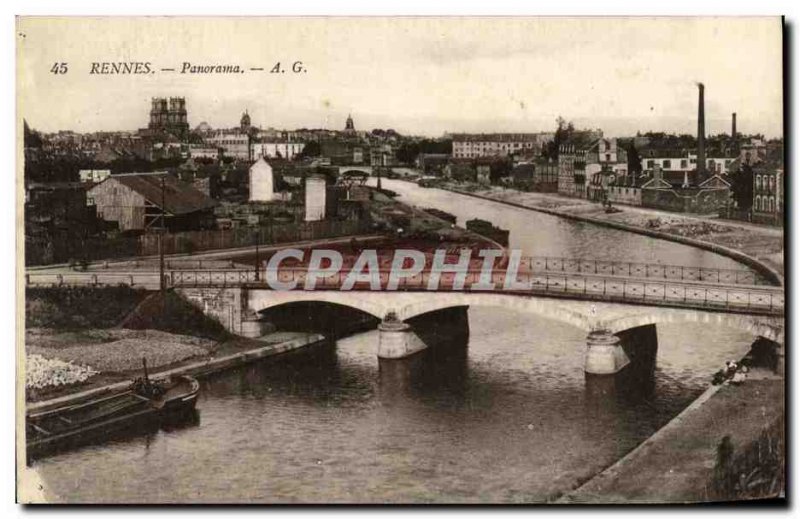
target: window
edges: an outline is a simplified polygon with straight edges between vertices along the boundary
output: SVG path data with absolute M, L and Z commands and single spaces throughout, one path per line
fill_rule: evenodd
M 761 189 L 762 183 L 761 175 L 756 175 L 756 189 Z
M 686 159 L 682 159 L 680 163 L 681 170 L 682 169 L 687 169 L 688 167 L 688 162 Z
M 664 159 L 662 165 L 663 169 L 671 169 L 671 160 L 669 159 Z
M 754 210 L 756 211 L 760 211 L 760 204 L 761 198 L 760 196 L 756 196 L 754 202 Z
M 654 160 L 648 160 L 647 163 L 647 167 L 648 169 L 652 169 L 654 166 Z
M 605 160 L 608 162 L 612 161 L 611 160 L 611 154 L 607 153 L 605 155 Z

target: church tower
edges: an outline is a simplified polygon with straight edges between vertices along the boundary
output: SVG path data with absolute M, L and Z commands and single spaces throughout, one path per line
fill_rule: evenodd
M 251 126 L 251 119 L 249 115 L 247 110 L 241 115 L 240 124 L 240 128 L 243 133 L 248 133 Z
M 352 115 L 348 114 L 344 131 L 350 133 L 355 133 L 355 129 L 353 120 Z

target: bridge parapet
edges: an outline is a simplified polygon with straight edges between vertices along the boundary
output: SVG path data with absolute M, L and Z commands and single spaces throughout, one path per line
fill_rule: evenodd
M 645 305 L 782 316 L 784 312 L 784 291 L 782 287 L 710 284 L 657 279 L 627 279 L 616 276 L 558 273 L 519 272 L 514 287 L 507 287 L 506 271 L 494 271 L 487 280 L 481 271 L 471 270 L 465 273 L 462 287 L 456 281 L 456 273 L 443 273 L 432 280 L 431 272 L 422 272 L 413 276 L 398 279 L 397 290 L 386 289 L 391 275 L 390 270 L 382 270 L 369 281 L 359 281 L 344 290 L 347 275 L 344 271 L 333 274 L 323 271 L 310 271 L 304 268 L 286 268 L 270 273 L 278 282 L 296 286 L 295 290 L 302 290 L 310 276 L 314 278 L 314 290 L 321 291 L 338 290 L 358 292 L 376 291 L 393 292 L 415 291 L 471 293 L 492 292 L 521 296 L 534 295 L 573 299 L 640 304 Z M 175 271 L 170 273 L 170 284 L 175 287 L 236 286 L 271 289 L 267 281 L 269 272 L 262 271 L 257 275 L 254 270 L 219 270 L 215 271 Z

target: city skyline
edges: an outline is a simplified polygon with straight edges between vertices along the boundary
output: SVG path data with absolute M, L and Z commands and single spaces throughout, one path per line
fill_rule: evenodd
M 213 36 L 219 29 L 203 18 L 186 25 L 164 18 L 147 18 L 137 25 L 143 32 L 179 35 L 182 45 L 170 46 L 167 36 L 143 41 L 132 27 L 113 19 L 86 19 L 79 22 L 89 32 L 102 30 L 113 35 L 109 46 L 97 51 L 74 30 L 43 33 L 36 24 L 26 28 L 26 42 L 42 37 L 54 38 L 72 72 L 61 76 L 49 73 L 53 57 L 31 52 L 18 64 L 28 86 L 20 99 L 19 114 L 37 131 L 132 131 L 145 126 L 151 97 L 186 96 L 191 128 L 205 121 L 215 128 L 236 126 L 245 108 L 260 127 L 343 129 L 346 116 L 352 112 L 357 129 L 392 128 L 403 134 L 433 136 L 457 132 L 526 132 L 553 131 L 558 116 L 586 128 L 601 128 L 610 137 L 655 131 L 693 134 L 696 123 L 695 82 L 702 81 L 707 87 L 707 134 L 729 133 L 731 112 L 738 112 L 740 133 L 782 137 L 781 31 L 779 18 L 701 19 L 610 18 L 580 19 L 541 18 L 500 19 L 474 36 L 468 28 L 481 26 L 480 18 L 452 19 L 406 18 L 390 22 L 377 18 L 366 24 L 344 19 L 215 20 L 231 33 L 230 41 Z M 91 62 L 146 61 L 158 72 L 144 75 L 90 75 Z M 181 63 L 239 64 L 248 71 L 240 74 L 180 74 Z M 248 68 L 268 68 L 279 61 L 284 69 L 301 60 L 309 72 L 277 75 Z M 71 110 L 56 110 L 52 103 L 69 100 Z M 762 59 L 739 62 L 744 52 Z M 352 49 L 345 56 L 335 51 L 336 47 Z M 46 94 L 56 89 L 61 93 L 57 100 Z M 302 37 L 313 31 L 316 41 Z M 54 18 L 50 28 L 65 22 Z M 243 47 L 242 40 L 259 43 Z M 268 26 L 271 38 L 263 37 Z

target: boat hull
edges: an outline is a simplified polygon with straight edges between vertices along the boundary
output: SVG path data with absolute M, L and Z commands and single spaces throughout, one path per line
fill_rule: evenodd
M 74 408 L 57 409 L 27 417 L 27 426 L 29 438 L 26 444 L 26 456 L 29 462 L 47 455 L 89 444 L 99 443 L 122 431 L 135 435 L 156 430 L 163 422 L 181 418 L 194 412 L 200 385 L 192 377 L 180 377 L 182 383 L 176 388 L 170 388 L 161 400 L 139 398 L 139 402 L 130 398 L 129 394 L 125 393 L 101 400 L 106 402 L 115 398 L 122 402 L 128 397 L 125 408 L 118 412 L 110 412 L 105 416 L 93 419 L 56 431 L 45 429 L 58 421 L 70 422 L 70 416 L 75 414 Z M 90 401 L 79 406 L 84 413 L 90 410 L 94 402 Z M 30 438 L 32 431 L 35 438 Z M 43 434 L 44 430 L 51 434 Z

